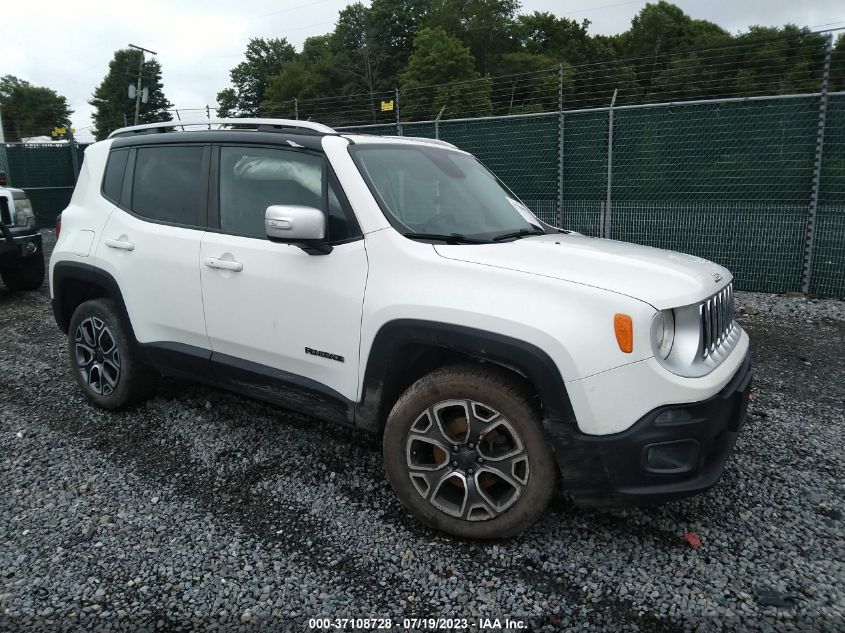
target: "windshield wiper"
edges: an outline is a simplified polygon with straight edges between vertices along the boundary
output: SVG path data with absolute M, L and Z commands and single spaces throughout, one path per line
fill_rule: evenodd
M 546 232 L 538 228 L 533 229 L 526 229 L 524 228 L 517 231 L 502 234 L 492 238 L 492 242 L 496 242 L 508 239 L 518 239 L 533 235 L 542 235 Z
M 441 240 L 451 244 L 479 244 L 490 243 L 486 240 L 475 239 L 467 237 L 459 233 L 444 234 L 426 233 L 417 233 L 410 232 L 402 234 L 409 239 L 431 240 Z

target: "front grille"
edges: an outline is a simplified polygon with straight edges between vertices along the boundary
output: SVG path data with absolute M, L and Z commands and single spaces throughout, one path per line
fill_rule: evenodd
M 700 319 L 702 331 L 701 342 L 701 353 L 704 358 L 710 356 L 725 340 L 731 332 L 734 326 L 734 311 L 732 283 L 700 305 Z
M 8 226 L 12 224 L 11 214 L 7 198 L 0 196 L 0 221 Z

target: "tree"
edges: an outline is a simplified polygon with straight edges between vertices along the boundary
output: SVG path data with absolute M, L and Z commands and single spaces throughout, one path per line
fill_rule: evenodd
M 786 25 L 782 28 L 752 26 L 747 33 L 737 38 L 741 55 L 735 60 L 732 72 L 736 94 L 748 95 L 759 94 L 786 94 L 800 92 L 814 92 L 821 89 L 821 55 L 826 43 L 823 35 L 815 34 L 806 28 L 800 28 L 794 25 Z
M 106 75 L 94 92 L 93 97 L 89 102 L 95 109 L 92 117 L 95 125 L 94 134 L 97 141 L 106 138 L 110 132 L 125 125 L 134 123 L 135 113 L 135 99 L 128 96 L 129 85 L 136 86 L 141 52 L 135 49 L 120 49 L 115 52 Z M 155 58 L 144 60 L 141 75 L 142 79 L 141 88 L 149 90 L 147 103 L 140 102 L 139 113 L 139 123 L 152 123 L 172 120 L 168 110 L 173 105 L 165 98 L 161 76 L 161 65 Z
M 516 15 L 520 5 L 519 0 L 434 0 L 434 4 L 429 22 L 430 26 L 440 26 L 450 35 L 459 39 L 469 50 L 476 63 L 476 69 L 483 75 L 487 75 L 495 68 L 496 62 L 502 54 L 517 50 L 518 45 L 513 36 Z
M 376 85 L 377 90 L 391 90 L 397 86 L 399 74 L 405 68 L 412 53 L 415 38 L 421 28 L 428 26 L 427 21 L 431 11 L 432 0 L 373 0 L 367 14 L 367 29 L 369 36 L 369 46 L 372 52 L 373 62 L 379 70 Z
M 280 72 L 270 77 L 265 92 L 265 98 L 260 107 L 261 116 L 293 118 L 295 114 L 294 99 L 306 102 L 315 99 L 330 97 L 340 94 L 346 89 L 349 81 L 349 74 L 343 70 L 344 63 L 343 56 L 336 54 L 331 35 L 312 36 L 305 40 L 302 51 L 293 60 L 284 62 Z M 307 107 L 299 113 L 301 119 L 320 115 Z
M 535 12 L 531 15 L 518 15 L 514 31 L 516 38 L 523 50 L 529 53 L 543 55 L 560 62 L 564 62 L 575 65 L 588 61 L 595 61 L 598 45 L 588 33 L 590 21 L 586 19 L 579 23 L 574 20 L 558 17 L 548 12 Z
M 0 78 L 0 110 L 2 114 L 4 134 L 7 141 L 15 142 L 31 136 L 49 135 L 54 127 L 66 125 L 72 112 L 65 97 L 48 88 L 35 86 L 12 75 L 7 75 Z
M 233 87 L 225 89 L 217 94 L 218 114 L 223 117 L 240 116 L 257 116 L 260 106 L 264 100 L 269 78 L 281 72 L 283 63 L 294 59 L 296 55 L 294 47 L 284 38 L 251 38 L 245 52 L 245 60 L 230 70 L 230 77 Z
M 619 36 L 617 43 L 619 55 L 632 59 L 631 65 L 636 74 L 637 88 L 634 92 L 636 100 L 650 101 L 658 97 L 657 92 L 664 96 L 671 92 L 670 82 L 681 82 L 672 84 L 682 97 L 692 94 L 700 88 L 694 87 L 688 89 L 684 81 L 694 79 L 698 68 L 710 73 L 709 64 L 718 64 L 720 60 L 713 58 L 719 54 L 720 48 L 731 43 L 732 39 L 729 33 L 714 23 L 703 20 L 694 20 L 674 4 L 661 0 L 655 4 L 648 3 L 632 20 L 630 29 Z M 687 65 L 682 56 L 696 49 L 709 49 L 709 54 L 694 54 Z M 633 101 L 629 93 L 621 96 L 622 103 Z
M 845 90 L 845 33 L 841 33 L 838 37 L 834 48 L 832 52 L 832 57 L 830 77 L 830 84 L 829 89 L 832 91 L 840 91 Z
M 337 60 L 344 76 L 340 93 L 351 94 L 362 92 L 373 93 L 377 88 L 377 84 L 380 78 L 380 61 L 373 48 L 374 36 L 369 18 L 370 10 L 358 1 L 341 10 L 333 33 L 328 43 L 334 53 L 340 53 Z
M 493 89 L 497 97 L 493 105 L 495 114 L 504 115 L 547 111 L 557 109 L 559 98 L 559 73 L 555 59 L 546 55 L 524 51 L 503 54 L 497 64 L 497 75 L 493 82 Z
M 483 116 L 491 113 L 491 83 L 489 79 L 483 79 L 475 69 L 474 60 L 468 48 L 440 27 L 421 29 L 414 40 L 414 50 L 405 69 L 400 75 L 401 98 L 400 103 L 400 115 L 406 120 L 413 118 L 433 119 L 444 105 L 449 117 L 466 116 Z

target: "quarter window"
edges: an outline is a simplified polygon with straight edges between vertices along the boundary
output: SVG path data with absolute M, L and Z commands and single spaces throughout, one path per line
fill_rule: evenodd
M 137 150 L 134 170 L 131 207 L 134 212 L 149 219 L 185 225 L 201 225 L 200 215 L 203 198 L 202 193 L 204 180 L 202 170 L 204 146 L 167 146 L 165 147 L 142 147 Z
M 129 150 L 117 150 L 110 153 L 104 174 L 102 191 L 105 197 L 115 203 L 119 202 L 121 194 L 123 181 Z

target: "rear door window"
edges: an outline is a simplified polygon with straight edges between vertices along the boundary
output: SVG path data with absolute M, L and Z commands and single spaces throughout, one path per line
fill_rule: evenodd
M 204 224 L 205 176 L 203 172 L 205 148 L 201 145 L 189 146 L 138 147 L 134 167 L 131 208 L 134 213 L 152 220 L 190 226 L 200 226 Z

